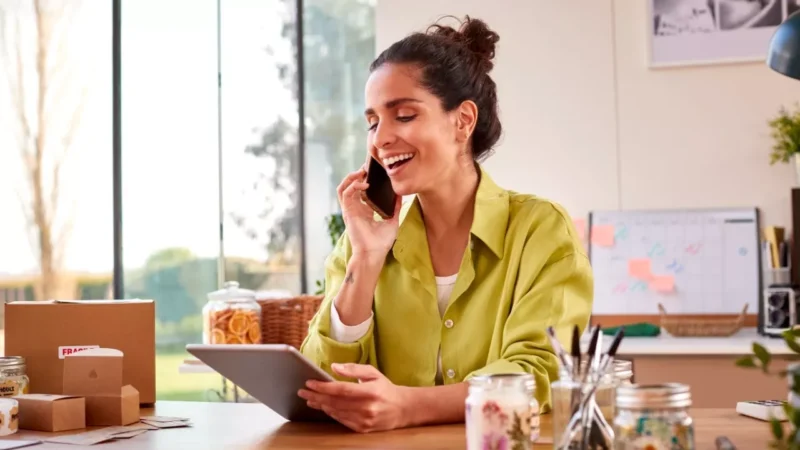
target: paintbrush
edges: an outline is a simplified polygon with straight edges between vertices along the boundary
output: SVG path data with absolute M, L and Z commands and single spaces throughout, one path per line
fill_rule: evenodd
M 550 339 L 551 345 L 555 354 L 556 354 L 565 370 L 565 372 L 571 376 L 573 369 L 572 361 L 568 357 L 565 351 L 558 340 L 555 331 L 552 326 L 547 328 L 547 333 Z

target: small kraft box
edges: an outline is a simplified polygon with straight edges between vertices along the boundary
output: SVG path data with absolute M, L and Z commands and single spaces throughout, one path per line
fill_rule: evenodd
M 74 395 L 84 397 L 86 406 L 86 425 L 91 426 L 103 426 L 128 425 L 139 421 L 139 393 L 132 385 L 123 385 L 123 370 L 124 356 L 121 351 L 114 349 L 99 348 L 77 352 L 64 358 L 63 391 L 66 395 Z
M 120 350 L 125 356 L 123 383 L 132 385 L 139 392 L 141 404 L 151 404 L 155 402 L 155 306 L 153 300 L 100 300 L 78 301 L 53 300 L 13 302 L 5 304 L 5 356 L 23 356 L 26 361 L 26 372 L 30 381 L 28 393 L 62 394 L 63 380 L 63 364 L 65 356 L 89 348 L 110 348 Z
M 55 432 L 86 428 L 85 413 L 85 398 L 75 396 L 41 394 L 25 394 L 11 397 L 19 402 L 19 428 L 27 430 Z

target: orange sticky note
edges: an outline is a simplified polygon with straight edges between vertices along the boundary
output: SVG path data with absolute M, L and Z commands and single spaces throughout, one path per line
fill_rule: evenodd
M 591 243 L 601 246 L 609 247 L 614 245 L 614 225 L 597 225 L 592 227 L 591 234 Z
M 584 219 L 574 218 L 573 223 L 575 227 L 578 234 L 579 239 L 581 240 L 585 239 L 586 233 L 586 220 Z
M 671 275 L 659 275 L 653 277 L 649 284 L 650 289 L 658 292 L 667 293 L 674 291 L 674 277 Z
M 634 277 L 639 279 L 648 280 L 652 277 L 651 266 L 651 260 L 647 258 L 643 258 L 639 259 L 630 259 L 628 262 L 628 271 L 630 276 Z

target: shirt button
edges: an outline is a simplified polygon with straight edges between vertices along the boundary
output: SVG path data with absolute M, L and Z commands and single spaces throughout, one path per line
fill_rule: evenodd
M 444 323 L 445 327 L 448 328 L 452 328 L 454 324 L 454 323 L 451 319 L 447 319 Z
M 452 369 L 448 369 L 446 373 L 449 379 L 450 378 L 454 378 L 455 376 L 455 371 Z

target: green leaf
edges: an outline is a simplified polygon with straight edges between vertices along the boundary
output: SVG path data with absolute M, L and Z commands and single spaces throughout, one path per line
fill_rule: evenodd
M 750 368 L 757 367 L 756 363 L 755 362 L 751 356 L 745 356 L 736 360 L 735 365 L 739 367 L 743 367 Z
M 783 432 L 783 428 L 781 422 L 778 420 L 774 418 L 770 418 L 770 422 L 773 436 L 778 440 L 782 440 L 784 436 Z
M 790 349 L 796 353 L 800 354 L 800 344 L 797 343 L 794 338 L 790 339 L 785 339 L 785 341 L 787 345 Z
M 771 360 L 771 356 L 767 349 L 762 345 L 756 342 L 753 342 L 752 346 L 754 354 L 758 358 L 763 368 L 765 372 Z

